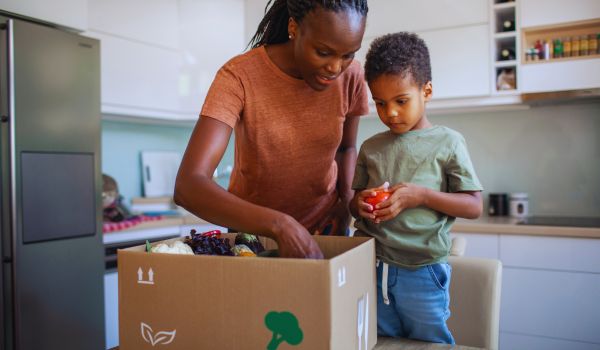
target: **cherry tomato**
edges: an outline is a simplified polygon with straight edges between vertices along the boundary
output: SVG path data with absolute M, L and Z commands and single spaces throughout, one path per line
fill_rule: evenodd
M 382 190 L 376 190 L 376 195 L 372 197 L 369 197 L 365 198 L 365 202 L 369 204 L 370 204 L 374 209 L 377 204 L 382 202 L 389 198 L 390 194 L 390 192 Z

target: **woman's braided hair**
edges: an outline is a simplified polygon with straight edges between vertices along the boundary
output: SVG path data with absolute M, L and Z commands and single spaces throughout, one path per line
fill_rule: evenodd
M 366 17 L 368 10 L 367 0 L 269 0 L 265 8 L 265 15 L 260 23 L 256 32 L 247 46 L 254 48 L 267 44 L 274 44 L 283 43 L 288 41 L 288 21 L 290 17 L 300 24 L 305 15 L 314 9 L 318 6 L 335 12 L 351 10 L 354 10 Z

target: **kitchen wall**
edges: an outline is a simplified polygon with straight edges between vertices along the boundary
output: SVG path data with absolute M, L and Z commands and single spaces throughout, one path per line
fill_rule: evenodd
M 462 133 L 466 138 L 472 159 L 484 188 L 484 200 L 489 192 L 528 192 L 530 197 L 530 214 L 542 215 L 600 216 L 600 118 L 600 102 L 535 107 L 525 110 L 490 112 L 475 112 L 447 115 L 434 115 L 429 118 L 435 124 L 446 125 Z M 183 154 L 192 130 L 192 126 L 172 126 L 103 121 L 102 144 L 103 172 L 115 177 L 119 185 L 121 193 L 127 200 L 142 193 L 140 150 L 176 151 Z M 359 145 L 368 137 L 386 129 L 376 116 L 362 117 L 358 138 Z M 223 160 L 219 166 L 219 171 L 233 163 L 233 145 L 231 141 Z M 228 178 L 221 178 L 217 180 L 222 187 L 227 187 Z
M 118 184 L 120 193 L 125 197 L 125 203 L 129 204 L 132 197 L 142 196 L 142 173 L 140 151 L 171 151 L 178 152 L 183 155 L 192 131 L 192 126 L 155 125 L 124 122 L 102 121 L 102 172 L 115 178 Z M 233 164 L 233 152 L 232 141 L 229 146 L 223 160 L 217 169 L 222 170 L 229 164 Z M 226 188 L 229 178 L 219 178 L 217 183 Z
M 533 107 L 527 110 L 494 112 L 484 112 L 455 115 L 434 115 L 429 118 L 432 123 L 445 125 L 461 132 L 466 138 L 472 159 L 485 190 L 485 200 L 489 192 L 529 192 L 530 214 L 541 215 L 600 216 L 600 103 L 591 103 L 567 104 L 542 107 Z M 377 117 L 366 117 L 360 122 L 359 143 L 369 136 L 385 129 Z

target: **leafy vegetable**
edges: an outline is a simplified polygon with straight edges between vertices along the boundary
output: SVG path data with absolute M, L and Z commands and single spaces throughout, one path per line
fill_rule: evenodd
M 263 246 L 259 240 L 256 235 L 245 233 L 238 233 L 235 238 L 235 245 L 239 245 L 241 244 L 245 245 L 249 248 L 255 253 L 253 254 L 258 254 L 265 250 Z

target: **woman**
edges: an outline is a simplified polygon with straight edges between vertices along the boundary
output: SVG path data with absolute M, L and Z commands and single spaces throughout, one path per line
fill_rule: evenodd
M 211 222 L 240 231 L 263 235 L 276 240 L 281 257 L 322 258 L 322 253 L 310 234 L 344 234 L 350 219 L 348 202 L 354 196 L 350 187 L 355 164 L 358 117 L 368 113 L 366 88 L 360 65 L 352 59 L 361 46 L 368 8 L 366 0 L 275 0 L 260 24 L 251 42 L 253 49 L 230 60 L 219 70 L 206 97 L 199 120 L 192 134 L 178 173 L 175 189 L 175 202 L 189 211 Z M 212 181 L 212 174 L 222 158 L 233 130 L 235 130 L 235 162 L 228 193 Z

